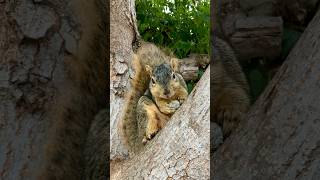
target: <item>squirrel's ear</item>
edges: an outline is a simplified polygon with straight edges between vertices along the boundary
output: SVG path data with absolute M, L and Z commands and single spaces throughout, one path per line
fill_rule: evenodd
M 171 58 L 170 63 L 171 67 L 174 71 L 175 72 L 179 72 L 179 59 L 175 58 Z
M 145 66 L 146 72 L 150 75 L 151 75 L 153 70 L 152 67 L 151 67 L 148 65 Z

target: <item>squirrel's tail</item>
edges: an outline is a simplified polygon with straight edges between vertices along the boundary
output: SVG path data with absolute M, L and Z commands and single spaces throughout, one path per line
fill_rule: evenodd
M 126 102 L 122 120 L 122 135 L 126 145 L 128 146 L 130 152 L 131 151 L 136 152 L 142 145 L 142 139 L 140 142 L 138 139 L 138 125 L 136 119 L 136 111 L 139 99 L 145 92 L 148 88 L 148 83 L 149 85 L 150 78 L 145 69 L 144 65 L 141 60 L 141 59 L 138 55 L 134 55 L 134 57 L 132 63 L 133 69 L 134 67 L 135 74 L 131 81 L 131 87 L 126 96 Z
M 213 42 L 214 51 L 216 51 L 213 56 L 215 60 L 216 59 L 218 58 L 214 56 L 223 56 L 223 58 L 219 57 L 220 60 L 224 62 L 221 64 L 225 67 L 224 68 L 229 76 L 246 91 L 247 95 L 251 94 L 250 93 L 249 86 L 245 76 L 239 63 L 233 50 L 229 44 L 225 41 L 218 37 L 215 37 L 214 41 Z

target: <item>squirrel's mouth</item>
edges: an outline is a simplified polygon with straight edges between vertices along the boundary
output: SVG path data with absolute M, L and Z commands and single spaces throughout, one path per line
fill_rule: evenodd
M 165 99 L 171 99 L 173 96 L 173 94 L 168 94 L 170 95 L 161 95 L 160 98 Z

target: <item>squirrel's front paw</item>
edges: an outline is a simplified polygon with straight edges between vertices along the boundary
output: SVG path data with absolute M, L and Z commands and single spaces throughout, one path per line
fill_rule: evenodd
M 168 104 L 168 106 L 169 108 L 175 110 L 177 110 L 180 106 L 180 102 L 178 100 L 174 100 L 172 101 Z
M 178 100 L 180 104 L 180 106 L 184 103 L 185 99 L 180 99 Z
M 172 115 L 180 106 L 181 105 L 179 101 L 178 100 L 175 100 L 168 102 L 164 105 L 159 107 L 159 110 L 163 113 L 167 115 Z

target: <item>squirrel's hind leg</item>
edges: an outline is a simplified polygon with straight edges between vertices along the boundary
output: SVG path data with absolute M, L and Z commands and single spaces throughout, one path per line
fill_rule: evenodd
M 150 99 L 146 96 L 142 96 L 139 100 L 137 108 L 137 118 L 138 124 L 139 138 L 143 140 L 141 141 L 145 144 L 148 140 L 151 140 L 164 125 L 167 120 L 168 122 L 169 117 L 161 113 L 155 103 Z
M 249 108 L 250 102 L 248 96 L 244 93 L 246 93 L 243 89 L 237 88 L 224 88 L 224 93 L 217 96 L 214 102 L 213 109 L 213 113 L 215 117 L 216 122 L 221 126 L 223 130 L 224 138 L 228 137 L 231 133 L 231 131 L 235 130 L 239 123 L 245 116 L 245 115 Z

